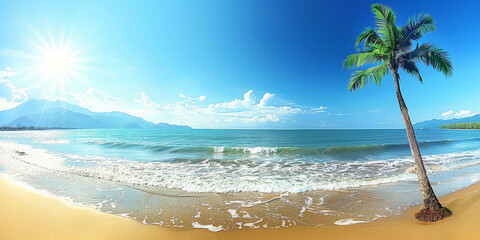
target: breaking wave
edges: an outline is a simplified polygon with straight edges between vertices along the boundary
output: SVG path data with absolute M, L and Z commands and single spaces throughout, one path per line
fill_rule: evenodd
M 361 145 L 344 146 L 322 147 L 277 147 L 259 146 L 255 147 L 239 146 L 205 146 L 181 147 L 158 145 L 137 143 L 119 142 L 87 142 L 80 142 L 82 143 L 90 145 L 99 145 L 107 148 L 130 149 L 144 149 L 159 152 L 166 152 L 182 154 L 196 154 L 213 155 L 217 154 L 230 155 L 269 155 L 273 154 L 280 155 L 297 155 L 304 156 L 327 155 L 338 155 L 361 154 L 365 155 L 391 151 L 404 150 L 409 150 L 409 146 L 407 143 L 403 144 L 383 144 Z M 445 146 L 452 143 L 461 142 L 480 142 L 480 138 L 470 138 L 472 139 L 452 140 L 429 141 L 419 142 L 420 147 L 424 148 L 428 147 Z
M 409 170 L 414 165 L 411 156 L 381 160 L 313 162 L 295 158 L 288 160 L 274 156 L 265 156 L 260 159 L 241 158 L 237 159 L 193 158 L 178 158 L 163 162 L 143 162 L 103 157 L 99 158 L 71 155 L 59 156 L 40 149 L 35 149 L 24 145 L 2 142 L 1 147 L 6 157 L 0 159 L 2 166 L 13 168 L 37 168 L 56 173 L 77 175 L 87 177 L 96 178 L 136 185 L 154 186 L 179 189 L 189 192 L 281 192 L 301 192 L 313 190 L 333 190 L 415 180 L 416 176 Z M 468 151 L 431 155 L 425 155 L 424 160 L 429 172 L 440 172 L 480 164 L 480 150 Z M 279 148 L 231 148 L 223 149 L 219 148 L 215 150 L 220 153 L 231 151 L 249 152 L 254 154 L 278 153 Z M 96 163 L 92 165 L 78 165 L 72 166 L 64 163 L 69 161 Z M 20 151 L 25 153 L 20 156 Z

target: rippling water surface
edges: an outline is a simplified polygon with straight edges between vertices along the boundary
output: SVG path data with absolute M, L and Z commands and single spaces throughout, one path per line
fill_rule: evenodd
M 75 203 L 92 206 L 106 212 L 127 216 L 146 223 L 185 228 L 198 227 L 214 231 L 264 227 L 271 228 L 305 225 L 310 226 L 361 223 L 400 213 L 411 204 L 420 202 L 413 165 L 404 130 L 302 130 L 288 131 L 266 130 L 69 130 L 0 132 L 1 149 L 0 174 L 68 199 Z M 428 170 L 439 194 L 445 194 L 479 181 L 480 145 L 480 131 L 470 130 L 417 130 L 417 137 Z

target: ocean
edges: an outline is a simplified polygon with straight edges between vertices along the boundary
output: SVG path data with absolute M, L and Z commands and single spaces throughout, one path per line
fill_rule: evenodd
M 212 231 L 235 230 L 246 228 L 274 228 L 300 226 L 342 225 L 369 222 L 382 217 L 400 214 L 411 205 L 422 202 L 404 129 L 380 130 L 187 130 L 108 129 L 104 130 L 57 130 L 0 132 L 0 175 L 48 194 L 63 198 L 74 204 L 92 207 L 104 212 L 132 218 L 144 223 L 184 229 L 195 228 L 206 228 Z M 462 130 L 418 129 L 416 133 L 424 160 L 435 191 L 441 196 L 480 181 L 480 130 Z

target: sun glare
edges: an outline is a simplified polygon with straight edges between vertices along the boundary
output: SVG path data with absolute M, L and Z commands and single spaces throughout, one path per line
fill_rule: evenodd
M 56 79 L 62 79 L 67 78 L 69 73 L 73 70 L 75 59 L 73 55 L 67 50 L 63 49 L 64 50 L 54 51 L 48 52 L 42 60 L 41 69 L 45 73 Z
M 81 40 L 78 36 L 72 32 L 62 32 L 59 34 L 54 34 L 50 31 L 46 31 L 47 34 L 43 35 L 32 29 L 32 31 L 36 38 L 32 38 L 32 44 L 36 52 L 28 55 L 31 60 L 33 60 L 32 64 L 26 71 L 39 85 L 48 86 L 48 91 L 47 95 L 52 96 L 62 96 L 69 93 L 72 89 L 80 84 L 87 85 L 87 81 L 83 75 L 93 71 L 97 72 L 98 70 L 90 65 L 97 59 L 98 55 L 92 55 L 91 49 L 87 42 Z

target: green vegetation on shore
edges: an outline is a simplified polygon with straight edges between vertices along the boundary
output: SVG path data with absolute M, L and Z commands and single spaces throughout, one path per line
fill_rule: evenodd
M 442 129 L 480 129 L 480 122 L 470 122 L 468 123 L 456 123 L 446 124 L 439 127 Z

